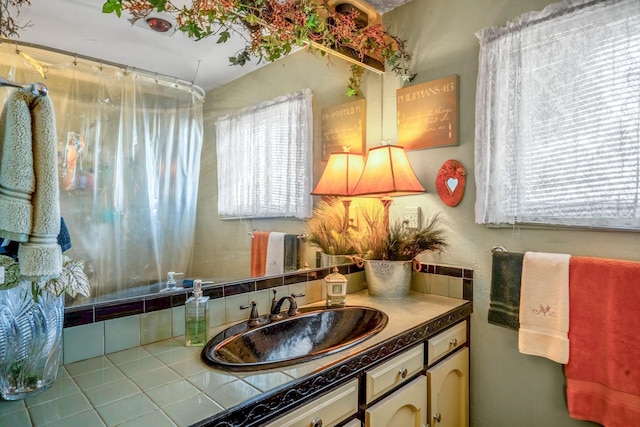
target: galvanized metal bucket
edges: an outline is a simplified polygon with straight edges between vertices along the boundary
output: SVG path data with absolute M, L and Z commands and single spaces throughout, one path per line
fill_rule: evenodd
M 407 297 L 410 291 L 412 271 L 412 261 L 364 260 L 365 268 L 365 276 L 367 283 L 369 295 L 377 297 L 392 299 L 398 299 Z

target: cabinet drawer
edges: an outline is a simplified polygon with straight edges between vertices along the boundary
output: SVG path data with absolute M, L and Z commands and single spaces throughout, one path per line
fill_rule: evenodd
M 359 420 L 352 420 L 352 421 L 344 425 L 343 427 L 362 427 L 362 422 Z
M 328 427 L 333 426 L 346 419 L 358 411 L 358 381 L 355 379 L 333 390 L 319 398 L 304 405 L 268 424 L 264 427 L 309 427 L 315 425 L 322 425 L 322 427 Z
M 427 345 L 427 352 L 428 354 L 427 365 L 431 365 L 435 361 L 448 354 L 455 349 L 466 342 L 467 336 L 467 325 L 466 321 L 464 321 L 440 333 L 434 337 L 429 339 Z
M 424 346 L 420 345 L 401 354 L 369 371 L 365 373 L 366 393 L 366 404 L 370 402 L 396 386 L 406 381 L 413 375 L 419 372 L 423 369 L 424 361 Z

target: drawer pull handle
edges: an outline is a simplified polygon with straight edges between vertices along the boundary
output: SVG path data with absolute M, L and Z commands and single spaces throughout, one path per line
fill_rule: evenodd
M 439 413 L 435 413 L 433 417 L 435 422 L 441 422 L 441 414 Z
M 318 418 L 314 419 L 312 421 L 311 427 L 322 427 L 323 425 L 322 419 Z
M 404 368 L 399 371 L 399 375 L 400 375 L 402 379 L 406 378 L 408 374 L 408 370 L 405 368 Z
M 457 340 L 458 339 L 454 338 L 449 342 L 450 346 L 455 347 L 457 344 Z

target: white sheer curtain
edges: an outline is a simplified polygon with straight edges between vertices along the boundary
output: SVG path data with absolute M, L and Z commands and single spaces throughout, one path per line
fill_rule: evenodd
M 482 30 L 477 35 L 480 41 L 480 57 L 476 105 L 475 170 L 477 187 L 476 200 L 476 223 L 530 223 L 584 226 L 640 228 L 639 196 L 640 186 L 640 6 L 639 0 L 581 1 L 561 1 L 540 11 L 529 13 L 503 27 Z
M 187 269 L 194 238 L 197 194 L 203 130 L 202 106 L 204 98 L 199 89 L 187 84 L 145 73 L 113 67 L 33 48 L 19 47 L 19 54 L 13 45 L 1 44 L 0 49 L 0 75 L 15 81 L 28 83 L 38 81 L 46 85 L 55 108 L 58 140 L 61 213 L 70 232 L 73 246 L 67 253 L 72 259 L 85 259 L 85 269 L 89 275 L 94 300 L 105 300 L 159 291 L 168 271 L 182 272 Z M 0 88 L 0 101 L 4 102 L 11 89 Z M 78 304 L 91 301 L 74 301 Z
M 311 89 L 303 89 L 222 117 L 216 121 L 217 174 L 218 178 L 218 215 L 224 218 L 238 218 L 283 217 L 306 218 L 311 217 L 312 205 L 311 189 L 312 171 L 313 117 Z

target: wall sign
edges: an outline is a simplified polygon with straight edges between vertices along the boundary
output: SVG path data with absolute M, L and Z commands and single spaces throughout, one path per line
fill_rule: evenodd
M 407 150 L 413 150 L 445 146 L 458 145 L 458 88 L 459 76 L 455 75 L 445 78 L 403 88 L 397 90 L 397 105 L 398 143 Z
M 365 140 L 366 136 L 366 99 L 358 100 L 322 109 L 321 115 L 322 131 L 322 161 L 327 161 L 331 152 L 342 152 L 344 146 L 350 146 L 350 153 L 364 154 L 366 144 Z
M 454 207 L 460 203 L 464 195 L 464 190 L 466 182 L 466 171 L 460 162 L 453 160 L 447 160 L 442 166 L 439 171 L 436 180 L 436 189 L 442 201 L 448 206 Z

